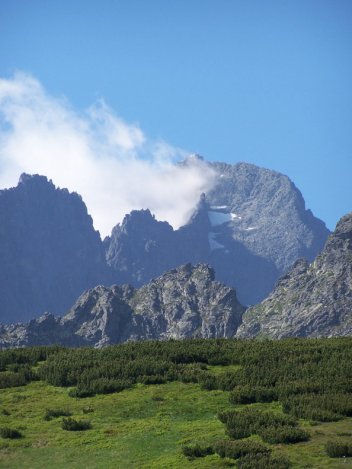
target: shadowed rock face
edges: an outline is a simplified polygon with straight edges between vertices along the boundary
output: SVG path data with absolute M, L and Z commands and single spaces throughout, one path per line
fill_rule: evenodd
M 108 275 L 99 233 L 94 230 L 91 217 L 89 216 L 85 205 L 77 194 L 56 188 L 45 176 L 29 176 L 23 173 L 17 187 L 0 191 L 0 280 L 1 290 L 0 313 L 1 322 L 27 320 L 49 310 L 55 313 L 64 313 L 82 291 L 104 281 Z
M 0 330 L 0 346 L 5 347 L 57 343 L 70 346 L 90 345 L 97 347 L 133 340 L 202 337 L 232 337 L 241 321 L 244 309 L 237 300 L 235 289 L 225 286 L 214 280 L 214 272 L 209 266 L 200 264 L 195 266 L 187 264 L 165 274 L 139 289 L 127 285 L 108 288 L 99 286 L 82 294 L 66 316 L 58 318 L 48 314 L 27 324 L 22 324 L 2 326 Z
M 246 338 L 258 336 L 275 338 L 292 337 L 321 337 L 344 336 L 352 335 L 352 212 L 342 218 L 338 223 L 334 232 L 330 235 L 322 252 L 310 265 L 304 260 L 297 261 L 292 269 L 288 274 L 281 278 L 271 295 L 260 304 L 248 309 L 243 318 L 243 323 L 237 332 L 237 336 Z
M 240 301 L 244 304 L 255 304 L 267 296 L 280 276 L 290 268 L 297 258 L 303 256 L 312 261 L 323 247 L 329 233 L 323 222 L 314 217 L 310 211 L 306 210 L 302 195 L 287 176 L 245 163 L 230 165 L 223 163 L 209 163 L 218 175 L 217 184 L 211 192 L 202 198 L 193 216 L 188 224 L 175 231 L 167 223 L 156 221 L 149 210 L 135 211 L 128 215 L 121 224 L 114 228 L 111 238 L 105 240 L 107 262 L 123 281 L 139 286 L 167 270 L 187 262 L 197 263 L 202 262 L 212 265 L 215 269 L 218 280 L 235 287 Z

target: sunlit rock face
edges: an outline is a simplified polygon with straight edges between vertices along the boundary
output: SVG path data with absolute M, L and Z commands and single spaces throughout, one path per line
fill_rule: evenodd
M 26 346 L 55 343 L 70 346 L 88 346 L 100 347 L 132 340 L 159 339 L 182 339 L 194 337 L 202 338 L 233 337 L 242 318 L 244 308 L 237 300 L 235 290 L 214 280 L 214 270 L 203 264 L 194 265 L 186 264 L 163 275 L 139 289 L 126 285 L 107 287 L 99 286 L 85 292 L 80 296 L 68 313 L 62 318 L 47 314 L 27 324 L 0 326 L 0 347 Z
M 311 264 L 304 260 L 298 260 L 290 271 L 281 278 L 273 292 L 266 300 L 250 309 L 245 313 L 242 324 L 237 333 L 237 337 L 268 337 L 273 338 L 296 337 L 327 337 L 352 335 L 352 212 L 342 218 L 338 223 L 334 232 L 330 235 L 322 252 Z

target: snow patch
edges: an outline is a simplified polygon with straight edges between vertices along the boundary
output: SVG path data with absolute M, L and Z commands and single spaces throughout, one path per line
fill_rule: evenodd
M 241 220 L 242 218 L 242 217 L 235 213 L 231 213 L 230 216 L 231 214 L 231 219 L 234 220 L 236 219 Z
M 208 211 L 209 219 L 212 226 L 217 226 L 228 222 L 231 221 L 231 216 L 229 213 L 225 213 L 212 211 Z
M 221 210 L 226 209 L 229 207 L 226 205 L 223 205 L 219 206 L 211 206 L 211 209 L 214 210 Z

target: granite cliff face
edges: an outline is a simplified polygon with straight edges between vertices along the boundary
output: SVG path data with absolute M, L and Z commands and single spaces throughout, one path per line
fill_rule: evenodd
M 55 313 L 64 313 L 82 291 L 105 281 L 108 275 L 99 233 L 94 230 L 91 218 L 79 195 L 55 187 L 53 183 L 43 176 L 22 174 L 17 187 L 0 191 L 0 314 L 1 322 L 28 320 L 48 310 Z
M 260 304 L 248 309 L 243 318 L 243 323 L 237 333 L 237 337 L 248 338 L 257 336 L 274 338 L 295 337 L 327 337 L 352 335 L 352 212 L 342 218 L 338 223 L 334 232 L 330 235 L 323 251 L 311 264 L 302 259 L 297 261 L 291 271 L 280 279 L 276 287 L 269 297 Z
M 247 163 L 238 163 L 233 165 L 222 163 L 211 163 L 211 167 L 217 172 L 220 181 L 207 196 L 207 200 L 211 206 L 219 207 L 218 211 L 231 215 L 231 227 L 233 238 L 247 248 L 250 252 L 275 264 L 278 276 L 284 274 L 298 258 L 303 257 L 312 261 L 323 248 L 329 233 L 324 223 L 312 215 L 311 211 L 306 209 L 304 200 L 300 192 L 288 177 L 275 171 L 258 167 Z
M 55 343 L 70 346 L 79 346 L 88 345 L 98 347 L 132 340 L 201 337 L 232 337 L 241 321 L 244 309 L 237 300 L 235 289 L 225 286 L 214 280 L 214 272 L 209 266 L 200 264 L 195 266 L 187 264 L 165 274 L 139 289 L 127 285 L 107 287 L 99 286 L 82 294 L 65 317 L 60 318 L 47 314 L 26 324 L 4 325 L 0 327 L 0 347 L 24 346 Z
M 167 223 L 157 221 L 148 210 L 136 211 L 127 216 L 121 224 L 115 227 L 110 238 L 104 241 L 108 265 L 116 272 L 116 277 L 136 286 L 140 286 L 165 271 L 186 262 L 204 262 L 214 267 L 218 280 L 236 288 L 240 302 L 247 305 L 256 304 L 269 294 L 280 275 L 287 271 L 298 258 L 303 256 L 312 261 L 323 247 L 329 233 L 323 222 L 314 217 L 310 211 L 306 210 L 302 195 L 287 176 L 245 163 L 230 165 L 223 163 L 209 163 L 219 177 L 214 189 L 202 198 L 191 220 L 184 226 L 175 231 Z

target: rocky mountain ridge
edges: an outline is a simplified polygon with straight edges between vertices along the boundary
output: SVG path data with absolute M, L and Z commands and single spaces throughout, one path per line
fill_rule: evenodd
M 98 347 L 133 340 L 206 337 L 269 338 L 279 339 L 287 337 L 327 337 L 352 335 L 352 212 L 340 220 L 334 232 L 329 238 L 321 254 L 310 264 L 304 259 L 298 260 L 290 271 L 280 278 L 273 292 L 261 303 L 246 310 L 238 301 L 235 290 L 216 281 L 214 270 L 205 264 L 194 265 L 187 264 L 164 274 L 138 289 L 129 285 L 107 287 L 98 286 L 82 294 L 67 314 L 60 319 L 49 313 L 26 324 L 0 325 L 0 348 L 57 343 L 68 346 L 93 346 Z
M 306 210 L 302 195 L 287 176 L 246 163 L 231 165 L 223 163 L 208 163 L 217 174 L 218 182 L 212 191 L 202 197 L 190 221 L 178 230 L 174 230 L 169 224 L 156 220 L 148 210 L 134 211 L 113 229 L 112 235 L 104 241 L 108 264 L 123 281 L 139 286 L 165 271 L 187 262 L 197 263 L 204 262 L 214 267 L 218 280 L 236 288 L 239 299 L 245 305 L 256 304 L 269 294 L 278 278 L 290 268 L 297 258 L 303 256 L 312 261 L 323 247 L 329 233 L 324 223 L 313 216 L 310 210 Z
M 106 286 L 127 283 L 139 287 L 168 271 L 188 262 L 208 264 L 215 268 L 217 280 L 236 288 L 240 302 L 246 305 L 255 304 L 268 295 L 278 278 L 298 256 L 305 255 L 310 261 L 320 251 L 328 234 L 324 224 L 305 209 L 302 196 L 286 176 L 245 163 L 230 165 L 222 163 L 209 163 L 219 177 L 216 187 L 202 198 L 189 222 L 176 231 L 166 222 L 157 221 L 149 210 L 136 210 L 127 215 L 122 223 L 114 228 L 111 236 L 102 242 L 80 196 L 58 188 L 44 176 L 22 175 L 18 187 L 0 191 L 0 321 L 5 323 L 30 320 L 48 311 L 63 315 L 82 292 L 99 284 Z
M 352 212 L 340 219 L 335 230 L 330 236 L 321 254 L 310 264 L 304 259 L 298 260 L 290 271 L 280 279 L 272 293 L 261 303 L 248 309 L 244 315 L 242 324 L 237 332 L 237 337 L 242 338 L 264 337 L 278 339 L 288 337 L 327 337 L 352 335 Z
M 0 347 L 58 344 L 69 346 L 91 346 L 98 347 L 133 340 L 203 337 L 232 337 L 241 321 L 244 308 L 237 300 L 235 290 L 214 280 L 214 271 L 209 266 L 201 264 L 194 266 L 187 264 L 165 274 L 139 289 L 127 285 L 107 287 L 98 286 L 83 293 L 78 299 L 66 316 L 60 318 L 48 313 L 26 324 L 2 325 L 0 329 Z

